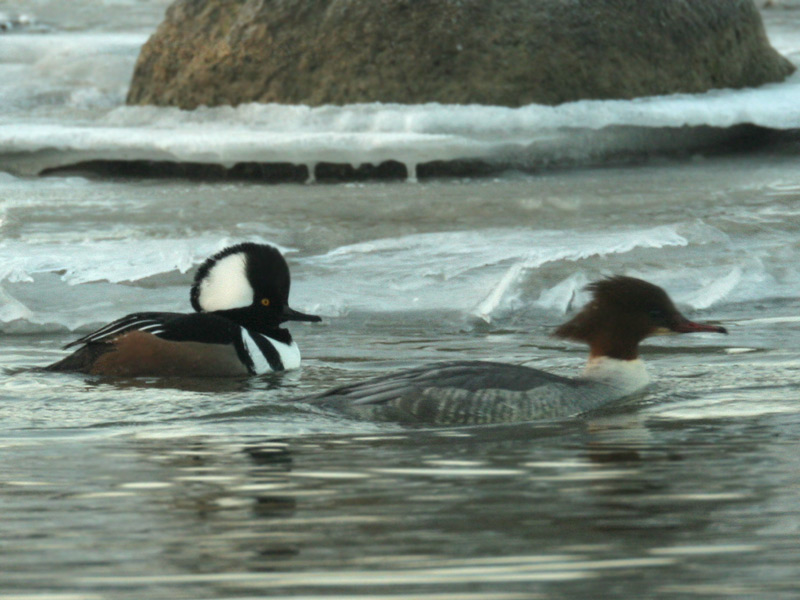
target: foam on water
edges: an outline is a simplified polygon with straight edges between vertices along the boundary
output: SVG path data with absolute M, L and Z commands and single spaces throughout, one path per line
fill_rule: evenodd
M 94 160 L 149 160 L 219 164 L 229 167 L 241 162 L 286 162 L 313 167 L 318 163 L 377 164 L 390 160 L 405 163 L 412 178 L 417 165 L 433 161 L 477 159 L 517 167 L 604 161 L 625 154 L 669 151 L 722 142 L 734 134 L 730 128 L 745 124 L 779 130 L 800 129 L 800 73 L 783 82 L 745 90 L 714 90 L 704 94 L 640 98 L 632 100 L 582 101 L 553 106 L 531 105 L 518 108 L 483 106 L 366 104 L 316 107 L 254 104 L 183 111 L 175 108 L 122 106 L 138 50 L 147 37 L 139 33 L 58 33 L 0 36 L 0 168 L 25 174 L 38 173 L 43 169 Z
M 698 290 L 688 298 L 684 298 L 684 302 L 697 309 L 703 309 L 709 307 L 721 299 L 728 297 L 742 283 L 743 275 L 743 271 L 740 266 L 736 266 L 727 274 L 717 279 L 710 282 L 702 288 Z
M 340 247 L 322 256 L 306 259 L 305 264 L 314 267 L 313 285 L 326 289 L 326 298 L 347 303 L 348 308 L 366 310 L 452 309 L 467 312 L 488 321 L 495 315 L 515 306 L 521 293 L 529 293 L 528 283 L 537 271 L 546 265 L 567 262 L 576 263 L 576 270 L 589 260 L 618 255 L 627 255 L 636 251 L 686 246 L 689 242 L 678 226 L 666 225 L 649 228 L 625 228 L 570 233 L 569 244 L 564 244 L 564 231 L 550 230 L 505 229 L 427 233 L 372 241 Z M 343 272 L 359 274 L 358 290 L 351 280 L 345 289 L 340 282 Z M 539 303 L 542 308 L 555 309 L 553 302 Z M 557 308 L 563 312 L 568 306 L 563 300 Z
M 572 274 L 552 287 L 542 291 L 535 303 L 536 305 L 546 309 L 555 310 L 566 312 L 571 309 L 577 304 L 583 303 L 580 299 L 585 293 L 585 288 L 590 282 L 585 273 L 581 272 L 577 272 Z
M 0 242 L 0 324 L 13 324 L 10 330 L 20 333 L 62 326 L 72 329 L 118 317 L 122 314 L 144 310 L 166 310 L 189 311 L 189 277 L 182 277 L 174 282 L 170 276 L 174 274 L 184 274 L 209 256 L 234 243 L 244 241 L 211 235 L 166 239 L 133 239 L 129 236 L 111 240 L 86 238 L 82 241 L 47 238 L 43 241 L 11 240 Z M 269 240 L 251 236 L 246 241 L 273 243 Z M 155 277 L 162 278 L 153 285 L 145 283 Z M 274 244 L 285 254 L 292 249 Z M 134 289 L 129 284 L 139 284 Z
M 346 163 L 356 165 L 396 160 L 406 164 L 412 178 L 417 165 L 435 160 L 480 159 L 515 166 L 559 165 L 585 161 L 605 162 L 625 153 L 643 154 L 728 139 L 736 126 L 747 124 L 778 130 L 800 129 L 800 74 L 761 88 L 611 101 L 580 101 L 553 107 L 536 105 L 522 107 L 371 104 L 315 107 L 254 104 L 183 111 L 176 108 L 123 106 L 123 101 L 138 52 L 148 33 L 117 16 L 108 28 L 0 35 L 0 169 L 21 174 L 92 159 L 198 162 L 231 166 L 239 162 Z M 297 260 L 303 285 L 293 287 L 297 307 L 330 315 L 351 311 L 453 310 L 489 321 L 523 308 L 562 314 L 585 300 L 583 286 L 592 279 L 614 271 L 640 276 L 667 287 L 679 302 L 699 311 L 724 303 L 796 295 L 800 290 L 796 253 L 779 226 L 797 216 L 788 204 L 729 214 L 725 218 L 759 233 L 729 238 L 726 228 L 672 217 L 657 222 L 635 217 L 627 227 L 581 230 L 552 223 L 537 231 L 507 228 L 419 233 L 338 246 Z M 227 243 L 213 224 L 189 224 L 203 233 L 182 237 L 169 229 L 118 223 L 120 212 L 142 210 L 135 196 L 73 193 L 88 184 L 80 179 L 61 180 L 20 194 L 30 181 L 0 175 L 0 185 L 17 191 L 0 204 L 4 240 L 0 245 L 1 321 L 79 326 L 145 307 L 185 310 L 182 274 Z M 102 214 L 75 227 L 52 227 L 47 219 L 35 228 L 19 226 L 27 208 L 40 207 L 53 219 L 74 224 L 97 205 Z M 779 48 L 797 61 L 800 37 L 789 27 L 779 29 Z M 59 304 L 66 291 L 79 298 L 79 308 L 69 311 Z M 247 231 L 268 241 L 273 230 L 249 223 Z M 165 285 L 145 294 L 133 293 L 154 278 Z M 776 184 L 775 195 L 793 196 L 797 189 Z M 58 185 L 70 190 L 68 205 L 61 202 Z M 123 12 L 143 3 L 119 0 Z M 80 217 L 73 210 L 84 202 Z
M 355 166 L 395 160 L 406 164 L 412 173 L 415 165 L 433 161 L 477 159 L 518 166 L 600 159 L 623 152 L 657 152 L 725 140 L 725 133 L 708 129 L 726 130 L 737 125 L 750 124 L 780 130 L 800 128 L 800 79 L 797 75 L 789 81 L 752 90 L 710 92 L 704 95 L 648 98 L 629 101 L 582 101 L 554 107 L 533 105 L 516 109 L 499 107 L 432 105 L 357 105 L 319 108 L 254 105 L 237 109 L 205 109 L 191 112 L 157 108 L 119 107 L 98 122 L 73 124 L 27 122 L 7 123 L 0 131 L 0 166 L 23 173 L 88 160 L 154 160 L 219 164 L 229 167 L 242 162 L 284 162 L 312 165 L 322 162 L 343 163 Z
M 138 50 L 146 39 L 147 35 L 119 33 L 82 33 L 25 34 L 0 37 L 0 122 L 25 122 L 29 123 L 63 121 L 90 124 L 99 116 L 123 103 Z
M 752 255 L 753 248 L 735 249 L 723 232 L 709 225 L 693 222 L 644 227 L 636 226 L 571 231 L 565 244 L 565 231 L 507 228 L 421 233 L 345 245 L 319 255 L 291 256 L 293 279 L 292 303 L 301 309 L 331 317 L 354 311 L 377 312 L 440 311 L 489 321 L 523 311 L 543 311 L 559 318 L 588 300 L 585 284 L 601 276 L 618 273 L 640 277 L 667 288 L 678 304 L 693 310 L 705 310 L 721 303 L 762 301 L 769 298 L 792 297 L 800 293 L 800 276 L 792 276 L 783 266 L 777 277 L 772 264 Z M 8 240 L 0 244 L 1 323 L 15 323 L 14 331 L 23 331 L 26 325 L 80 327 L 139 310 L 188 310 L 188 270 L 234 240 L 209 234 L 190 238 L 146 239 L 86 239 L 82 241 L 30 241 Z
M 0 285 L 0 322 L 4 323 L 8 323 L 16 321 L 30 321 L 34 319 L 34 313 L 24 304 L 9 294 Z
M 0 243 L 0 281 L 19 282 L 32 282 L 37 273 L 61 273 L 61 280 L 70 285 L 96 281 L 106 281 L 114 283 L 137 281 L 162 273 L 173 271 L 183 273 L 208 256 L 231 244 L 230 240 L 209 237 L 185 239 L 95 240 L 82 243 L 67 243 L 63 242 L 38 244 L 15 240 L 11 240 Z M 130 252 L 133 245 L 137 251 Z

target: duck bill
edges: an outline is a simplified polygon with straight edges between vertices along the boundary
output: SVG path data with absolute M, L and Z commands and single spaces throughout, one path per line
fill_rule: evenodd
M 283 312 L 281 316 L 283 321 L 295 321 L 318 322 L 322 320 L 319 316 L 302 313 L 291 308 L 287 304 L 284 308 Z
M 694 322 L 684 318 L 674 326 L 673 331 L 677 333 L 688 333 L 707 332 L 727 334 L 727 329 L 721 326 Z

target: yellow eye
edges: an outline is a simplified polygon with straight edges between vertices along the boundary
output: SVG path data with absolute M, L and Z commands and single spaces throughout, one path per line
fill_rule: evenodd
M 266 307 L 270 306 L 270 299 L 268 298 L 262 298 L 261 302 L 262 306 Z

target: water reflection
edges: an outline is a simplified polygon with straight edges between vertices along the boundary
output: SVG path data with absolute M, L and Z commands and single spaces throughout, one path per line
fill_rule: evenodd
M 85 438 L 31 441 L 10 446 L 17 460 L 0 481 L 6 538 L 13 544 L 24 540 L 24 553 L 0 552 L 7 589 L 55 593 L 78 588 L 98 597 L 131 598 L 166 596 L 178 598 L 245 597 L 467 598 L 592 597 L 597 590 L 624 589 L 627 597 L 675 593 L 700 594 L 737 588 L 753 589 L 751 579 L 768 558 L 776 572 L 772 590 L 788 584 L 780 572 L 800 556 L 790 524 L 798 522 L 798 502 L 782 483 L 797 471 L 797 457 L 776 454 L 770 440 L 775 431 L 793 426 L 775 421 L 742 427 L 735 423 L 651 421 L 640 409 L 579 421 L 442 430 L 414 429 L 380 433 L 273 438 L 261 436 L 116 436 L 78 454 Z M 752 471 L 754 455 L 770 466 L 762 475 Z M 763 534 L 778 514 L 780 520 L 765 539 Z M 49 576 L 38 577 L 40 564 L 49 565 Z M 35 520 L 42 510 L 50 516 L 47 522 Z
M 126 477 L 105 473 L 83 492 L 69 497 L 92 511 L 117 506 L 118 549 L 139 559 L 139 568 L 125 573 L 114 560 L 56 575 L 99 595 L 111 590 L 115 597 L 135 597 L 144 590 L 159 589 L 177 597 L 233 597 L 250 595 L 332 597 L 346 590 L 349 597 L 369 598 L 520 597 L 585 597 L 598 579 L 631 584 L 667 580 L 700 557 L 725 555 L 731 565 L 762 549 L 741 536 L 723 543 L 714 533 L 718 523 L 754 501 L 753 495 L 725 488 L 725 479 L 709 483 L 702 465 L 711 458 L 691 447 L 679 452 L 665 452 L 647 424 L 629 415 L 594 421 L 436 431 L 414 430 L 388 434 L 275 439 L 239 438 L 130 439 L 113 454 Z M 28 489 L 28 502 L 45 502 L 45 498 Z M 162 550 L 157 557 L 146 555 L 153 543 Z M 48 496 L 59 493 L 57 485 L 46 488 Z M 77 519 L 63 515 L 66 524 Z

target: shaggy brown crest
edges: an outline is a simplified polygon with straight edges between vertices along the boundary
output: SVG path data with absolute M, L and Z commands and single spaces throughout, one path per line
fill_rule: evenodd
M 592 300 L 573 318 L 559 327 L 553 334 L 558 337 L 587 343 L 590 347 L 590 357 L 604 356 L 625 360 L 632 360 L 638 357 L 638 343 L 648 336 L 667 332 L 684 333 L 704 331 L 723 333 L 728 333 L 723 327 L 695 323 L 687 319 L 678 311 L 665 291 L 660 287 L 640 279 L 624 276 L 614 276 L 591 283 L 587 288 L 593 293 Z

